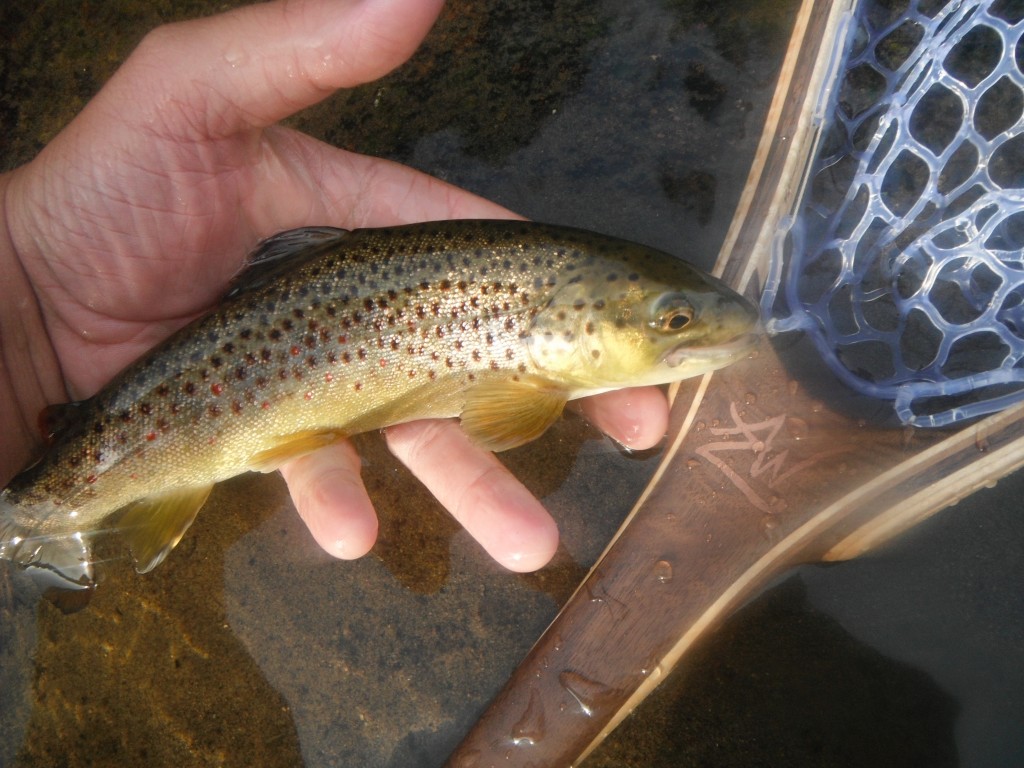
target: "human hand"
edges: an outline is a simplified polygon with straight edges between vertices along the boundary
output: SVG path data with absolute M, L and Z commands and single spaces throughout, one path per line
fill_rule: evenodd
M 257 240 L 290 227 L 329 224 L 353 229 L 435 219 L 509 217 L 508 210 L 409 168 L 337 149 L 275 123 L 341 89 L 376 79 L 406 59 L 429 29 L 441 7 L 441 0 L 300 0 L 247 7 L 215 17 L 162 27 L 152 32 L 86 108 L 30 164 L 0 178 L 0 266 L 8 277 L 0 304 L 0 425 L 6 437 L 0 458 L 0 480 L 5 481 L 26 462 L 38 443 L 34 418 L 45 404 L 90 396 L 126 364 L 215 303 Z M 557 527 L 545 510 L 493 455 L 472 444 L 452 421 L 423 421 L 387 429 L 389 447 L 499 563 L 514 570 L 529 571 L 545 565 L 557 546 Z M 320 545 L 334 556 L 352 559 L 368 552 L 376 537 L 377 520 L 359 476 L 360 461 L 350 442 L 341 442 L 288 463 L 282 470 L 301 516 Z M 619 442 L 634 448 L 650 447 L 663 436 L 668 413 L 663 395 L 653 387 L 599 395 L 581 405 L 585 415 Z

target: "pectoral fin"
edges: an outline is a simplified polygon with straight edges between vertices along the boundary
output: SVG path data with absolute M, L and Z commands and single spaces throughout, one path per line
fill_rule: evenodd
M 254 454 L 251 458 L 248 465 L 250 470 L 262 472 L 270 472 L 276 470 L 286 461 L 311 452 L 335 442 L 343 437 L 342 433 L 334 431 L 307 431 L 280 437 L 276 444 L 269 448 Z
M 470 389 L 461 416 L 462 429 L 475 441 L 490 450 L 500 451 L 519 446 L 538 437 L 559 418 L 568 399 L 568 394 L 565 389 L 541 377 L 526 377 L 519 380 L 493 381 L 480 384 Z
M 213 488 L 208 486 L 178 489 L 137 501 L 127 507 L 118 525 L 129 544 L 138 572 L 145 573 L 156 567 L 177 544 L 193 521 Z

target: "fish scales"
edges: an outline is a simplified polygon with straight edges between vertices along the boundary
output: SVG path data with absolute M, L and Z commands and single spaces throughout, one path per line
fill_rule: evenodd
M 680 261 L 638 245 L 579 230 L 517 221 L 457 221 L 351 231 L 324 229 L 292 231 L 266 242 L 220 306 L 186 327 L 127 368 L 92 399 L 55 410 L 53 443 L 41 461 L 16 477 L 0 495 L 0 556 L 25 562 L 46 561 L 39 548 L 25 555 L 24 532 L 39 540 L 95 528 L 117 509 L 181 489 L 204 488 L 248 469 L 271 469 L 290 457 L 348 435 L 418 418 L 467 415 L 467 401 L 477 391 L 507 395 L 506 387 L 520 386 L 530 402 L 534 393 L 559 412 L 565 399 L 615 387 L 649 382 L 647 371 L 599 371 L 612 358 L 643 361 L 651 322 L 635 304 L 650 276 L 665 283 L 656 293 L 705 292 L 714 297 L 726 319 L 690 346 L 704 350 L 747 336 L 757 319 L 749 305 L 722 285 Z M 520 439 L 494 438 L 498 449 Z M 537 417 L 541 432 L 551 416 Z M 482 397 L 481 414 L 492 401 Z

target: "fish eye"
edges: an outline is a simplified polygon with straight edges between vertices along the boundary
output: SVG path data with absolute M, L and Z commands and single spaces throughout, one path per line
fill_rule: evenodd
M 685 328 L 693 319 L 695 315 L 693 306 L 680 294 L 671 294 L 661 298 L 656 305 L 654 317 L 650 324 L 655 330 L 667 333 L 677 332 Z

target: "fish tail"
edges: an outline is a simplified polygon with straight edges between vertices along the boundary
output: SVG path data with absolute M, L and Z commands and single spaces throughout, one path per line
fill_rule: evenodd
M 24 517 L 17 505 L 10 500 L 6 491 L 0 494 L 0 560 L 6 560 L 23 568 L 41 588 L 47 596 L 63 608 L 66 600 L 58 593 L 65 592 L 81 593 L 85 590 L 91 591 L 95 585 L 90 547 L 85 537 L 79 532 L 67 534 L 41 535 L 23 521 Z M 80 597 L 70 602 L 81 603 Z

